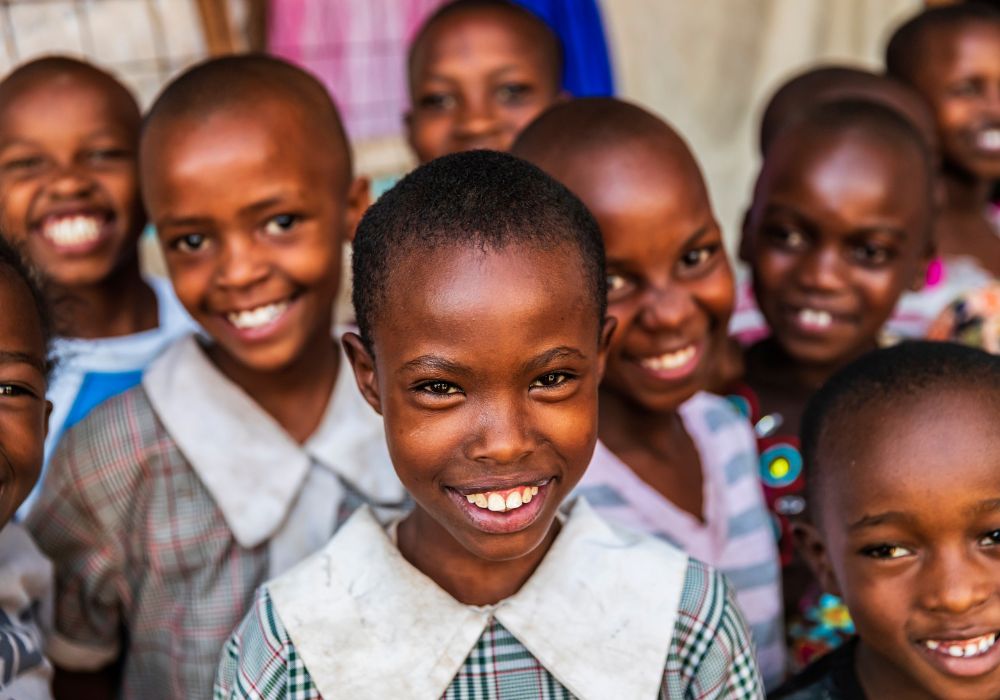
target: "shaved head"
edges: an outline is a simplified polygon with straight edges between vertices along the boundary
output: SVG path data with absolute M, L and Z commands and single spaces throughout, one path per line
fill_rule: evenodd
M 932 111 L 920 95 L 901 81 L 854 67 L 830 65 L 818 67 L 799 74 L 782 85 L 770 99 L 761 120 L 760 141 L 761 154 L 765 153 L 779 131 L 791 123 L 798 121 L 818 104 L 824 104 L 847 99 L 871 101 L 893 110 L 908 120 L 923 137 L 929 149 L 936 153 L 939 147 L 937 131 Z
M 60 80 L 78 87 L 86 86 L 102 94 L 123 125 L 138 132 L 141 118 L 138 104 L 127 88 L 112 75 L 88 63 L 66 56 L 48 56 L 22 64 L 0 81 L 0 118 L 7 107 L 16 104 L 18 97 L 42 86 L 58 87 Z
M 547 110 L 525 129 L 512 147 L 512 153 L 537 165 L 575 191 L 574 179 L 593 177 L 598 158 L 602 167 L 613 165 L 629 169 L 632 164 L 655 160 L 657 167 L 667 167 L 682 179 L 696 184 L 699 190 L 705 190 L 700 168 L 686 143 L 668 124 L 649 112 L 633 104 L 616 99 L 599 97 L 576 99 L 555 105 Z
M 347 186 L 351 178 L 351 161 L 348 141 L 337 110 L 326 88 L 312 75 L 280 59 L 262 55 L 240 55 L 212 59 L 192 67 L 167 86 L 159 96 L 147 115 L 143 125 L 142 150 L 144 155 L 159 144 L 168 140 L 171 132 L 204 122 L 216 115 L 235 116 L 245 120 L 265 120 L 278 112 L 294 120 L 301 136 L 336 161 L 341 181 Z

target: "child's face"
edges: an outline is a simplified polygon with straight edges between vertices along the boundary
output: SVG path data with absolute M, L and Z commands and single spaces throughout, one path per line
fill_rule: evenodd
M 486 253 L 469 249 L 439 250 L 407 260 L 405 275 L 397 272 L 374 334 L 374 364 L 356 336 L 345 337 L 361 391 L 385 420 L 388 448 L 399 477 L 418 504 L 414 514 L 423 538 L 437 538 L 436 546 L 455 542 L 479 558 L 494 561 L 509 560 L 529 555 L 548 535 L 559 506 L 581 477 L 591 458 L 597 435 L 597 389 L 605 361 L 605 341 L 574 250 L 561 247 L 555 250 L 513 249 Z
M 609 351 L 608 366 L 603 387 L 653 411 L 672 410 L 707 385 L 714 363 L 723 351 L 734 294 L 733 280 L 721 237 L 701 176 L 690 157 L 665 152 L 658 145 L 649 145 L 649 154 L 629 153 L 603 158 L 593 167 L 572 167 L 556 175 L 584 201 L 599 223 L 605 245 L 608 273 L 608 313 L 617 323 Z
M 136 259 L 136 241 L 145 223 L 139 197 L 136 159 L 138 114 L 129 112 L 121 97 L 92 81 L 67 74 L 19 91 L 0 112 L 0 225 L 8 236 L 23 242 L 32 261 L 60 287 L 90 286 L 104 281 L 125 259 Z
M 37 482 L 42 463 L 48 416 L 51 407 L 46 400 L 45 350 L 41 326 L 28 287 L 8 269 L 0 266 L 0 351 L 0 523 L 6 524 Z
M 452 153 L 480 148 L 507 151 L 520 131 L 559 96 L 560 92 L 549 58 L 543 48 L 531 40 L 538 32 L 507 11 L 479 10 L 474 12 L 462 12 L 442 20 L 425 35 L 413 58 L 410 81 L 411 110 L 405 117 L 410 144 L 421 163 Z
M 214 114 L 198 124 L 185 123 L 160 126 L 144 143 L 143 157 L 147 167 L 144 191 L 152 220 L 156 224 L 176 294 L 189 313 L 216 342 L 216 348 L 239 365 L 263 373 L 287 368 L 319 343 L 330 343 L 334 300 L 339 284 L 341 244 L 365 205 L 363 182 L 349 183 L 334 148 L 310 142 L 310 123 L 297 108 L 262 99 L 254 114 Z
M 989 24 L 971 24 L 955 30 L 938 31 L 925 43 L 927 49 L 915 78 L 918 89 L 929 99 L 935 111 L 945 156 L 948 160 L 981 179 L 1000 179 L 1000 27 Z
M 1000 543 L 1000 433 L 997 429 L 997 399 L 975 389 L 961 388 L 916 400 L 871 409 L 841 421 L 838 430 L 819 445 L 830 470 L 823 483 L 820 528 L 825 546 L 820 545 L 820 571 L 830 589 L 843 595 L 863 643 L 859 666 L 878 682 L 876 697 L 927 697 L 968 700 L 1000 697 Z
M 811 365 L 838 366 L 875 345 L 878 334 L 904 289 L 918 284 L 930 250 L 926 231 L 929 210 L 926 180 L 921 176 L 927 167 L 914 152 L 875 146 L 870 140 L 842 132 L 822 137 L 799 130 L 775 143 L 764 167 L 744 234 L 758 303 L 777 342 L 797 361 Z

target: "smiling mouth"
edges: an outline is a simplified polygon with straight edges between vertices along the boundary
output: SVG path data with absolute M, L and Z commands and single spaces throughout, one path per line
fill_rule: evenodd
M 288 309 L 290 301 L 286 300 L 267 304 L 250 309 L 229 312 L 225 314 L 227 321 L 238 330 L 256 330 L 267 326 L 277 321 Z
M 929 651 L 949 658 L 973 658 L 981 656 L 989 652 L 997 642 L 997 632 L 976 637 L 962 640 L 945 640 L 925 639 L 920 643 Z
M 975 137 L 975 143 L 977 148 L 984 151 L 995 152 L 1000 151 L 1000 129 L 996 128 L 988 128 L 978 132 Z
M 693 343 L 679 350 L 665 353 L 655 356 L 643 358 L 639 361 L 643 367 L 656 372 L 671 371 L 679 369 L 690 363 L 695 357 L 697 353 L 697 348 Z
M 74 214 L 72 215 L 52 215 L 44 217 L 38 227 L 42 236 L 56 247 L 65 248 L 75 248 L 92 244 L 101 238 L 104 226 L 110 218 L 89 214 Z
M 486 509 L 493 512 L 505 512 L 517 509 L 531 502 L 532 498 L 538 494 L 539 486 L 522 486 L 511 489 L 500 491 L 489 491 L 466 495 L 467 500 L 481 509 Z

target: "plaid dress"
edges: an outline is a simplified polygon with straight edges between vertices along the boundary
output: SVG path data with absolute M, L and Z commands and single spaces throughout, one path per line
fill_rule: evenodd
M 659 698 L 747 700 L 764 697 L 746 626 L 723 577 L 695 560 L 688 560 L 675 624 L 660 685 Z M 214 692 L 214 700 L 318 700 L 321 696 L 288 633 L 266 588 L 262 588 L 250 613 L 228 641 L 222 656 Z M 575 697 L 499 622 L 492 617 L 442 697 L 448 700 L 564 700 Z

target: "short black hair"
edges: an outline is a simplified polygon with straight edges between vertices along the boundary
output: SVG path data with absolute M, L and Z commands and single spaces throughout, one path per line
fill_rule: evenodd
M 803 415 L 800 432 L 801 448 L 806 474 L 807 497 L 814 520 L 817 518 L 824 474 L 828 458 L 821 454 L 821 446 L 851 440 L 866 428 L 849 421 L 849 417 L 858 415 L 862 409 L 884 408 L 919 397 L 933 396 L 947 390 L 964 389 L 985 394 L 998 406 L 996 415 L 1000 416 L 1000 357 L 975 348 L 948 342 L 908 341 L 890 348 L 870 352 L 836 373 L 810 400 Z
M 929 8 L 919 13 L 898 27 L 891 36 L 886 49 L 886 70 L 888 74 L 908 83 L 913 83 L 920 59 L 923 52 L 922 45 L 930 31 L 937 29 L 955 29 L 973 23 L 989 23 L 1000 26 L 1000 10 L 990 4 L 983 2 L 966 2 Z
M 51 347 L 53 336 L 53 322 L 51 309 L 44 291 L 42 278 L 38 274 L 33 267 L 28 264 L 26 256 L 22 254 L 18 247 L 4 236 L 0 234 L 0 270 L 7 271 L 20 280 L 27 286 L 39 323 L 42 335 L 46 375 L 52 370 Z
M 536 27 L 542 46 L 552 69 L 555 83 L 558 87 L 562 78 L 564 63 L 564 50 L 560 39 L 546 22 L 529 10 L 509 0 L 452 0 L 439 8 L 426 19 L 412 40 L 408 51 L 407 66 L 408 80 L 412 86 L 412 73 L 415 54 L 424 39 L 434 25 L 453 15 L 480 10 L 499 10 L 521 18 Z
M 501 251 L 518 245 L 549 250 L 565 245 L 578 251 L 581 274 L 594 304 L 595 315 L 602 323 L 606 312 L 606 280 L 604 251 L 599 226 L 581 201 L 566 188 L 530 163 L 505 153 L 481 150 L 447 155 L 417 168 L 375 202 L 361 219 L 353 244 L 353 299 L 360 335 L 373 356 L 372 331 L 388 297 L 389 289 L 410 253 L 455 248 Z

